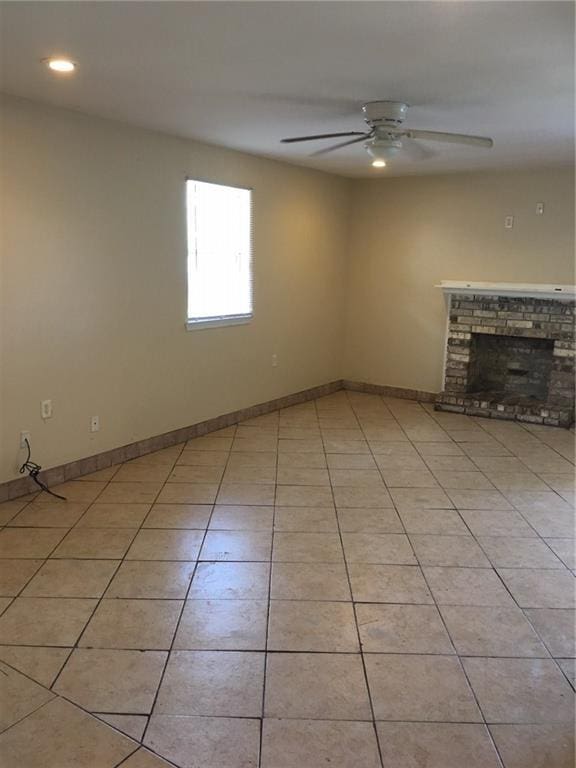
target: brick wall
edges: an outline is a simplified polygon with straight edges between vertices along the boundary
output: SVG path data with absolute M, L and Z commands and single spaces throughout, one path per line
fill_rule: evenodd
M 520 418 L 541 423 L 560 423 L 564 425 L 572 421 L 574 406 L 574 365 L 575 359 L 574 302 L 542 298 L 512 297 L 454 294 L 451 298 L 448 333 L 444 391 L 437 400 L 438 407 L 453 406 L 443 409 L 506 418 Z M 507 387 L 508 397 L 500 401 L 486 393 L 476 399 L 470 391 L 478 379 L 478 367 L 473 355 L 478 334 L 505 337 L 548 340 L 553 343 L 552 358 L 547 377 L 547 391 L 538 395 L 524 391 L 518 391 L 518 401 L 514 402 L 514 393 Z M 482 364 L 491 364 L 488 357 Z M 534 360 L 535 369 L 541 365 Z

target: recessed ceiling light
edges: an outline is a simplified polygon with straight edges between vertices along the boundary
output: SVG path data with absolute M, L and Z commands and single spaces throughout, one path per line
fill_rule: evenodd
M 386 162 L 384 160 L 380 159 L 376 159 L 372 161 L 372 166 L 376 168 L 381 168 L 386 166 Z
M 51 58 L 44 60 L 50 70 L 60 73 L 68 73 L 73 72 L 76 68 L 76 63 L 68 59 L 62 58 Z

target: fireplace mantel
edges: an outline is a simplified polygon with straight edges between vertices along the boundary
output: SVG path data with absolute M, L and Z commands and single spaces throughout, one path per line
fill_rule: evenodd
M 511 283 L 452 281 L 444 280 L 434 287 L 441 288 L 445 295 L 449 296 L 453 294 L 464 295 L 468 294 L 513 297 L 547 298 L 562 301 L 573 301 L 576 297 L 576 286 L 564 284 Z

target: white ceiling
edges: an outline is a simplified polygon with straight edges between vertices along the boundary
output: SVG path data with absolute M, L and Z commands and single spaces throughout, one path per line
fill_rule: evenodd
M 476 2 L 472 1 L 405 2 L 1 2 L 1 86 L 6 92 L 142 126 L 352 176 L 442 172 L 569 163 L 573 161 L 574 67 L 574 5 L 570 2 Z M 412 104 L 406 126 L 489 135 L 495 139 L 494 150 L 437 144 L 435 158 L 417 162 L 400 157 L 379 173 L 371 168 L 362 144 L 321 158 L 308 158 L 308 153 L 326 144 L 280 145 L 279 138 L 301 134 L 364 129 L 359 105 L 370 99 L 400 99 Z M 39 61 L 52 54 L 66 54 L 80 63 L 76 74 L 67 78 L 53 76 Z

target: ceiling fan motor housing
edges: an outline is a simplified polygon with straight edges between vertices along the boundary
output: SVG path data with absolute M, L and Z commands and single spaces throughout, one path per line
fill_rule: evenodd
M 403 102 L 389 101 L 374 101 L 362 104 L 362 109 L 365 121 L 368 125 L 375 126 L 388 124 L 392 126 L 397 126 L 403 123 L 407 115 L 409 105 Z

